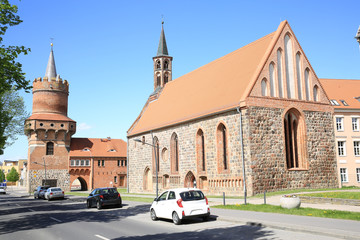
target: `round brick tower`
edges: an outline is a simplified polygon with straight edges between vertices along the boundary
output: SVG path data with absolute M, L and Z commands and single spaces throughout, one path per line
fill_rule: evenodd
M 33 103 L 32 114 L 25 122 L 25 133 L 28 137 L 29 146 L 28 151 L 28 165 L 29 169 L 28 174 L 28 191 L 33 192 L 36 187 L 42 185 L 60 186 L 64 190 L 69 190 L 69 184 L 70 177 L 68 171 L 68 158 L 70 147 L 71 137 L 76 131 L 76 122 L 67 116 L 69 88 L 69 84 L 66 80 L 62 80 L 56 73 L 55 63 L 52 44 L 51 45 L 51 50 L 44 78 L 38 78 L 33 81 Z

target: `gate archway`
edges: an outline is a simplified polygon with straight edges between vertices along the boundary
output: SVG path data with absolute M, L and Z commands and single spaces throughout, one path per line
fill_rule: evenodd
M 184 183 L 184 187 L 189 188 L 193 188 L 194 186 L 194 181 L 196 181 L 196 179 L 194 175 L 190 170 L 186 175 L 185 178 Z
M 152 174 L 150 170 L 150 168 L 146 167 L 144 172 L 143 181 L 143 189 L 146 191 L 152 191 Z
M 81 177 L 79 177 L 73 181 L 71 185 L 72 185 L 72 189 L 79 184 L 81 186 L 77 187 L 77 189 L 75 190 L 82 191 L 86 191 L 88 190 L 88 186 L 86 180 L 85 180 Z

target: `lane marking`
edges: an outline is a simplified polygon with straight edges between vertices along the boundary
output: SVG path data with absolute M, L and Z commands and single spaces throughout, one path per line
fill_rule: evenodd
M 28 209 L 29 211 L 34 212 L 36 211 L 32 209 Z
M 61 220 L 51 217 L 49 218 L 60 223 L 61 222 L 63 222 Z
M 107 238 L 100 235 L 94 235 L 97 237 L 104 240 L 111 240 Z

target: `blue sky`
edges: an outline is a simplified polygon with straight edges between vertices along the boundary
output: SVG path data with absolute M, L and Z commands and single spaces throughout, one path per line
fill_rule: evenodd
M 286 0 L 242 1 L 204 1 L 200 0 L 164 1 L 124 1 L 114 0 L 94 1 L 90 0 L 62 1 L 47 0 L 25 1 L 10 0 L 12 4 L 18 5 L 20 18 L 25 22 L 9 29 L 4 39 L 4 45 L 22 45 L 31 48 L 31 53 L 18 59 L 22 64 L 28 80 L 44 76 L 50 51 L 50 38 L 53 38 L 55 59 L 57 72 L 64 79 L 68 80 L 70 85 L 68 116 L 77 122 L 77 132 L 73 137 L 85 137 L 100 138 L 104 137 L 120 138 L 126 141 L 126 132 L 140 112 L 148 97 L 153 90 L 153 68 L 152 57 L 156 55 L 160 35 L 162 14 L 165 22 L 164 27 L 169 53 L 173 58 L 173 80 L 276 30 L 281 21 L 287 19 L 306 55 L 319 78 L 331 78 L 360 79 L 360 55 L 359 46 L 354 38 L 360 23 L 359 13 L 360 1 L 337 1 L 333 0 L 321 1 L 290 1 Z M 27 158 L 27 138 L 20 135 L 18 141 L 6 149 L 0 160 L 9 159 L 14 160 Z M 27 109 L 31 112 L 33 95 L 22 92 Z

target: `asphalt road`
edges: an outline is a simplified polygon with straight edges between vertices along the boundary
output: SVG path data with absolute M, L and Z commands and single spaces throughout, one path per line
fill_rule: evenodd
M 87 239 L 102 240 L 111 239 L 142 239 L 146 240 L 159 239 L 184 239 L 188 240 L 197 239 L 290 239 L 336 239 L 312 234 L 246 225 L 218 220 L 216 215 L 212 215 L 212 219 L 208 222 L 204 222 L 200 219 L 190 220 L 185 222 L 179 226 L 174 225 L 171 221 L 166 220 L 152 221 L 149 215 L 149 204 L 134 202 L 124 202 L 123 208 L 114 208 L 110 207 L 100 210 L 95 208 L 87 209 L 84 202 L 78 202 L 67 199 L 50 201 L 19 197 L 11 194 L 0 195 L 0 239 L 19 240 L 23 239 L 27 240 L 72 239 L 78 240 Z

